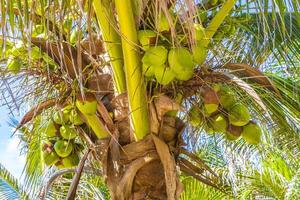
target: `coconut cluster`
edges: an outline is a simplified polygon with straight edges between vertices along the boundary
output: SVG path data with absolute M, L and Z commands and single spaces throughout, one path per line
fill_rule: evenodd
M 190 49 L 183 47 L 173 47 L 165 43 L 163 35 L 152 30 L 140 30 L 138 33 L 138 38 L 142 48 L 144 52 L 142 60 L 142 67 L 143 73 L 146 77 L 151 78 L 155 78 L 157 82 L 165 86 L 175 80 L 184 81 L 189 80 L 193 75 L 194 69 L 196 66 L 201 64 L 205 61 L 207 53 L 207 48 L 201 45 L 200 40 L 201 39 L 199 36 L 199 41 Z M 204 30 L 200 30 L 196 30 L 197 35 L 204 33 L 198 33 Z M 167 31 L 168 29 L 166 25 L 162 31 Z M 168 22 L 164 22 L 164 24 Z
M 84 124 L 75 107 L 71 105 L 67 105 L 62 109 L 60 109 L 53 113 L 52 118 L 48 121 L 42 124 L 40 130 L 47 136 L 47 140 L 44 144 L 43 149 L 43 156 L 45 164 L 49 166 L 54 165 L 59 168 L 71 168 L 77 166 L 79 162 L 79 154 L 83 147 L 81 144 L 75 142 L 78 135 L 76 127 Z
M 235 93 L 228 87 L 218 85 L 208 87 L 204 88 L 201 94 L 201 101 L 199 105 L 194 105 L 190 108 L 188 116 L 189 117 L 189 121 L 192 126 L 203 126 L 206 132 L 211 134 L 216 133 L 223 133 L 228 140 L 236 140 L 241 137 L 250 144 L 257 144 L 260 142 L 262 133 L 260 127 L 251 119 L 251 115 L 248 108 L 243 104 L 237 101 Z

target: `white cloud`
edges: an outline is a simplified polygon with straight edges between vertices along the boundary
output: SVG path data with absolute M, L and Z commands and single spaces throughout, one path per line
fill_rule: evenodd
M 0 153 L 0 162 L 4 167 L 10 171 L 13 176 L 19 179 L 20 179 L 23 168 L 26 160 L 25 155 L 20 155 L 19 143 L 19 139 L 17 137 L 13 137 L 9 139 L 4 143 L 2 143 L 3 146 L 1 147 L 2 151 Z

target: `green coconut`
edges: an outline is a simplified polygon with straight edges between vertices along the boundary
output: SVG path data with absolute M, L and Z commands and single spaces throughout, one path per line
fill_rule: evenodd
M 210 116 L 210 115 L 218 110 L 218 104 L 210 103 L 205 103 L 204 106 L 204 111 L 206 115 L 206 116 Z
M 143 74 L 147 77 L 151 77 L 155 75 L 155 71 L 153 66 L 151 65 L 149 65 L 143 64 L 142 67 Z
M 45 151 L 44 153 L 43 151 L 43 159 L 45 164 L 49 166 L 56 164 L 59 160 L 60 159 L 56 152 L 52 151 L 52 152 Z
M 217 94 L 221 89 L 221 85 L 219 84 L 213 84 L 213 89 Z
M 200 126 L 203 121 L 203 116 L 200 108 L 196 105 L 195 105 L 191 107 L 188 114 L 189 119 L 188 120 L 191 125 L 195 127 Z
M 184 70 L 178 73 L 174 73 L 176 74 L 176 79 L 183 81 L 184 81 L 188 80 L 192 78 L 194 74 L 194 70 L 190 69 L 192 70 Z
M 231 110 L 229 109 L 236 103 L 236 99 L 234 94 L 231 90 L 227 89 L 229 88 L 221 87 L 220 91 L 218 93 L 219 99 L 221 106 L 227 110 Z
M 60 110 L 62 111 L 58 111 L 53 114 L 53 118 L 54 122 L 61 125 L 64 124 L 68 123 L 69 119 L 69 111 L 65 110 Z
M 165 85 L 169 84 L 169 83 L 175 79 L 175 73 L 172 71 L 173 70 L 165 65 L 159 65 L 161 66 L 157 66 L 153 67 L 155 68 L 155 75 L 156 79 L 160 84 Z
M 262 132 L 261 131 L 260 127 L 256 124 L 252 122 L 251 122 L 243 127 L 242 136 L 244 140 L 250 144 L 254 144 L 255 145 L 260 143 L 261 139 Z
M 21 63 L 20 59 L 16 58 L 12 59 L 9 59 L 7 66 L 7 69 L 11 72 L 15 74 L 17 74 L 20 70 L 22 66 L 22 61 Z
M 49 120 L 44 123 L 42 125 L 40 129 L 40 131 L 45 133 L 48 137 L 55 137 L 56 135 L 57 130 L 55 124 L 52 120 Z
M 215 134 L 215 132 L 211 125 L 210 121 L 206 121 L 208 122 L 203 126 L 205 127 L 203 127 L 205 132 L 209 134 Z
M 79 156 L 75 153 L 74 153 L 70 155 L 69 156 L 62 159 L 62 163 L 65 168 L 69 168 L 76 167 L 79 163 Z
M 219 99 L 217 94 L 212 87 L 208 86 L 210 87 L 205 87 L 201 93 L 202 98 L 204 103 L 204 108 L 205 114 L 209 116 L 210 115 L 218 110 L 219 104 Z
M 84 123 L 78 113 L 75 109 L 74 109 L 70 111 L 69 118 L 70 122 L 74 125 L 82 125 Z
M 61 157 L 66 157 L 70 155 L 73 149 L 73 146 L 71 142 L 64 140 L 60 140 L 56 141 L 56 142 L 54 146 L 54 149 L 58 156 L 59 155 Z
M 174 48 L 169 51 L 168 58 L 169 65 L 173 71 L 177 74 L 179 74 L 183 71 L 189 71 L 193 70 L 195 66 L 193 62 L 193 57 L 192 55 L 187 49 L 183 48 Z
M 229 140 L 237 140 L 241 135 L 241 131 L 242 133 L 243 128 L 239 126 L 235 126 L 231 124 L 229 124 L 226 132 L 226 138 Z
M 163 46 L 152 46 L 154 47 L 150 47 L 146 50 L 144 55 L 142 59 L 143 64 L 145 64 L 147 66 L 158 66 L 164 64 L 166 62 L 168 53 L 167 49 Z
M 151 40 L 156 38 L 156 33 L 154 31 L 150 30 L 142 30 L 138 31 L 138 39 L 144 50 L 146 50 L 150 47 L 151 41 Z
M 63 138 L 68 140 L 76 138 L 78 134 L 77 133 L 76 129 L 72 126 L 68 125 L 62 125 L 60 128 L 60 133 L 62 137 Z
M 237 103 L 230 109 L 228 113 L 230 124 L 237 126 L 243 126 L 247 124 L 249 122 L 250 118 L 250 114 L 248 108 L 244 105 L 240 103 Z
M 193 59 L 195 63 L 200 65 L 206 60 L 207 54 L 207 48 L 201 45 L 194 45 L 192 48 Z
M 227 129 L 228 124 L 227 121 L 226 117 L 221 114 L 218 114 L 213 117 L 212 118 L 210 122 L 211 126 L 212 127 L 214 131 L 221 133 L 225 133 Z
M 165 15 L 164 14 L 160 14 L 157 25 L 157 30 L 160 32 L 168 31 L 170 30 L 170 26 L 168 21 Z
M 89 93 L 85 95 L 85 99 L 81 97 L 81 96 L 77 98 L 76 103 L 76 105 L 80 112 L 87 115 L 94 115 L 96 113 L 97 109 L 97 102 L 95 96 Z

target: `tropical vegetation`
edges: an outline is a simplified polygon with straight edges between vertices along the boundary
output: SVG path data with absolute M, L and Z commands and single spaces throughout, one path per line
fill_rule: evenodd
M 11 120 L 15 131 L 13 137 L 19 137 L 21 153 L 27 155 L 23 173 L 24 181 L 18 181 L 4 166 L 0 165 L 0 199 L 107 199 L 122 200 L 155 199 L 285 199 L 300 199 L 300 80 L 299 76 L 300 40 L 300 6 L 297 0 L 152 0 L 0 0 L 0 42 L 1 48 L 0 63 L 2 103 L 14 114 L 24 114 L 20 121 Z

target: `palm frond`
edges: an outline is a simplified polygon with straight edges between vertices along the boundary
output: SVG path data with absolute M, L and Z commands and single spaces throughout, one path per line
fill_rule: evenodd
M 20 198 L 25 199 L 29 199 L 29 196 L 25 189 L 25 188 L 22 187 L 17 179 L 11 175 L 11 174 L 0 162 L 0 198 L 3 199 L 16 199 Z

